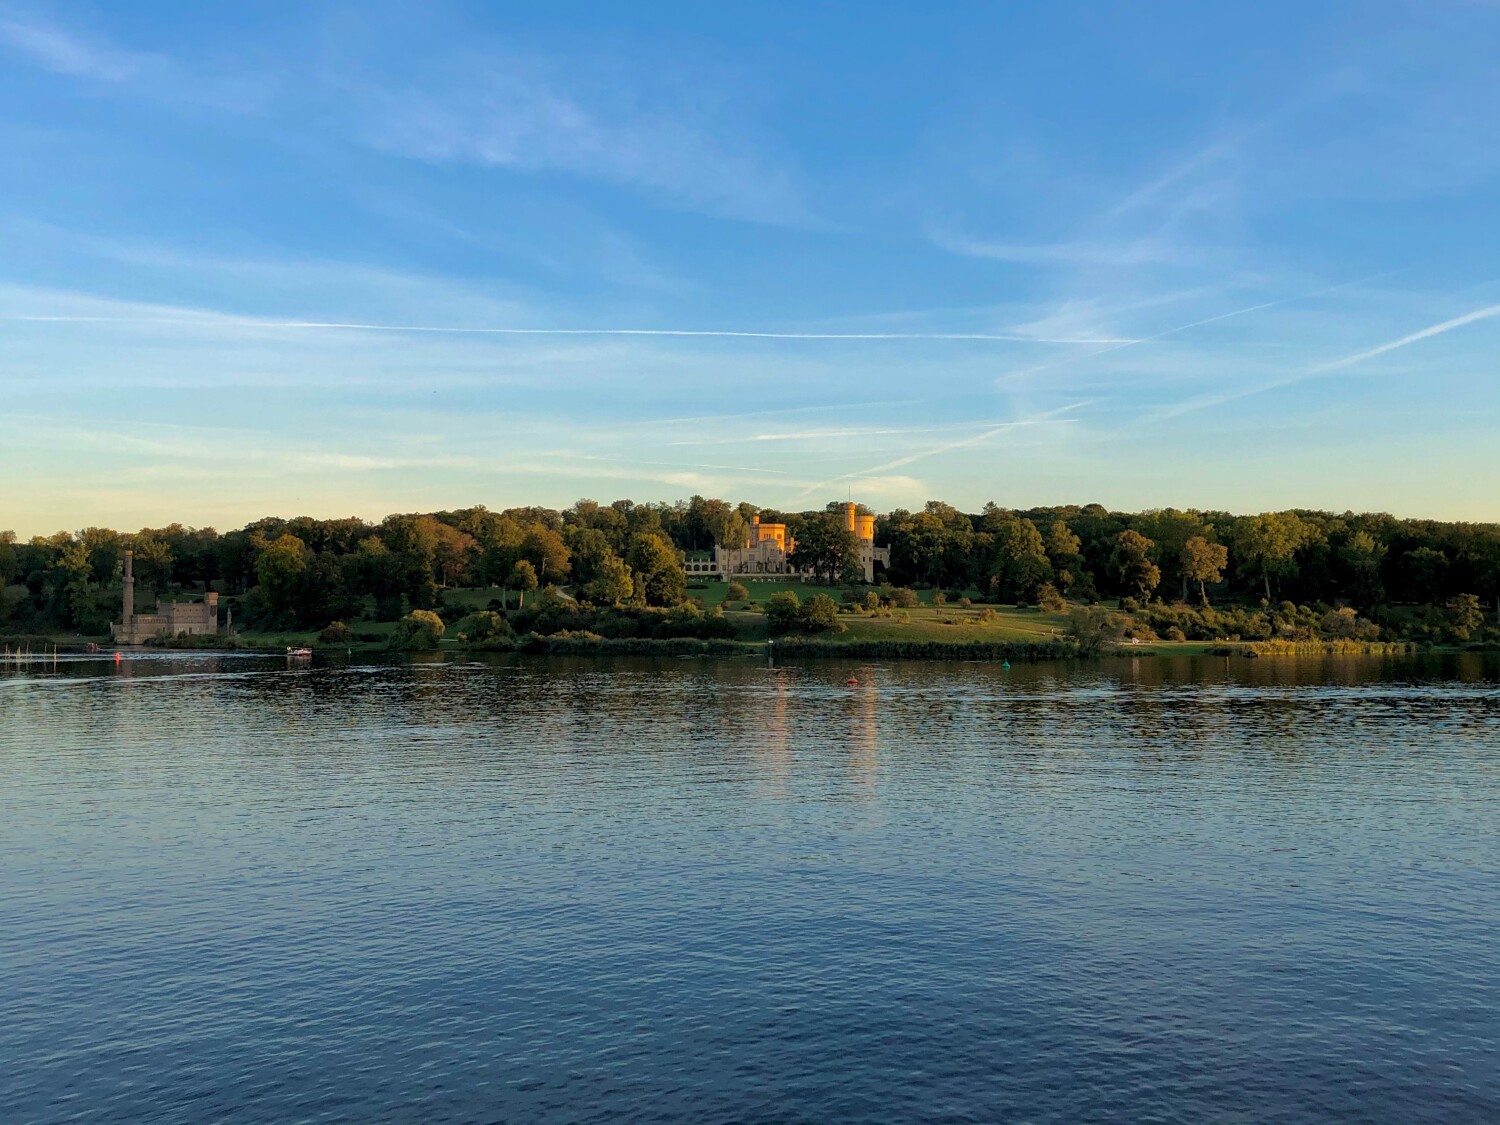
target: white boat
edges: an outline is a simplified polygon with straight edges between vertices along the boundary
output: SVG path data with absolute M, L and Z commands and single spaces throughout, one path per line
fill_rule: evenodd
M 311 658 L 313 654 L 313 650 L 308 647 L 294 647 L 288 646 L 285 652 L 289 658 Z

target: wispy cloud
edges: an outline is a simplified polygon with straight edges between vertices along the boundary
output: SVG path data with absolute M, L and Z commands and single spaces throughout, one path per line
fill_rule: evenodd
M 1379 273 L 1294 295 L 1263 302 L 1198 319 L 1159 332 L 1120 342 L 1108 347 L 1034 366 L 1002 376 L 997 381 L 997 385 L 1004 386 L 1024 377 L 1060 367 L 1083 362 L 1139 345 L 1163 340 L 1194 329 L 1282 306 L 1314 299 L 1390 276 L 1393 271 L 1383 271 Z
M 985 240 L 929 226 L 929 239 L 939 248 L 967 257 L 1026 265 L 1134 267 L 1169 263 L 1182 264 L 1188 257 L 1186 249 L 1161 238 L 1087 239 L 1032 244 Z
M 558 173 L 600 179 L 637 189 L 674 206 L 758 222 L 797 226 L 821 225 L 786 166 L 758 151 L 730 121 L 706 118 L 701 107 L 715 101 L 698 90 L 686 98 L 644 68 L 611 67 L 607 77 L 584 61 L 491 47 L 447 54 L 403 83 L 357 75 L 339 80 L 336 89 L 357 116 L 359 134 L 369 146 L 391 154 L 438 164 L 472 164 L 535 173 Z
M 81 37 L 52 24 L 0 14 L 0 43 L 28 57 L 35 63 L 53 72 L 105 82 L 122 82 L 136 74 L 147 57 L 104 44 L 97 39 Z

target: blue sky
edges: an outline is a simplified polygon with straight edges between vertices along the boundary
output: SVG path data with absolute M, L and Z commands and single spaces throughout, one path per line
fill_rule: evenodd
M 1113 507 L 1348 508 L 1500 520 L 1500 4 L 1477 2 L 879 4 L 57 5 L 0 2 L 0 524 L 27 534 L 93 525 L 238 524 L 265 514 L 362 515 L 462 506 L 713 495 L 799 509 L 851 494 L 881 510 L 941 498 L 965 507 L 1099 501 Z

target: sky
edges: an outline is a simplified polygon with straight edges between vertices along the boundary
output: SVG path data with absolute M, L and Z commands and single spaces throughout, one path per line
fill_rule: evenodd
M 718 496 L 793 511 L 851 497 L 882 511 L 942 499 L 966 509 L 1099 502 L 1112 508 L 1349 509 L 1448 519 L 1500 520 L 1500 3 L 1478 0 L 1193 2 L 452 4 L 0 3 L 0 526 L 27 535 L 91 526 L 238 526 L 265 515 L 361 516 L 462 507 Z

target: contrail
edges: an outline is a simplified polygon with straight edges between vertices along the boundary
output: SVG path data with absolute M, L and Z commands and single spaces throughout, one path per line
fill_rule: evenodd
M 1052 419 L 1056 416 L 1088 405 L 1085 401 L 1071 404 L 1024 419 L 997 424 L 975 435 L 945 443 L 880 464 L 837 476 L 813 485 L 793 499 L 799 499 L 829 485 L 900 467 L 957 449 L 981 443 L 1008 430 L 1035 425 Z
M 1386 353 L 1475 322 L 1500 316 L 1500 305 L 1492 305 L 1428 327 L 1398 339 L 1311 369 L 1310 374 L 1349 367 Z
M 1199 327 L 1274 307 L 1310 299 L 1387 276 L 1400 271 L 1383 271 L 1371 275 L 1317 290 L 1250 306 L 1199 320 L 1140 338 L 1117 341 L 1111 346 L 1078 356 L 1072 356 L 1003 376 L 996 382 L 1002 384 L 1029 375 L 1112 353 L 1130 347 L 1159 340 Z
M 1148 421 L 1160 421 L 1211 408 L 1307 381 L 1327 372 L 1349 368 L 1369 359 L 1466 325 L 1500 316 L 1500 305 L 1492 305 L 1439 323 L 1389 342 L 1306 370 L 1300 373 L 1245 389 L 1187 400 L 1146 415 Z
M 12 315 L 3 320 L 50 323 L 111 323 L 212 325 L 217 323 L 263 329 L 345 331 L 363 331 L 420 334 L 531 336 L 624 336 L 800 340 L 939 341 L 968 341 L 1074 345 L 1108 343 L 1122 346 L 1139 341 L 1123 338 L 1077 337 L 1042 337 L 1017 333 L 833 333 L 621 328 L 536 328 L 469 326 L 441 326 L 350 322 L 280 321 L 243 318 L 191 317 L 136 317 Z

